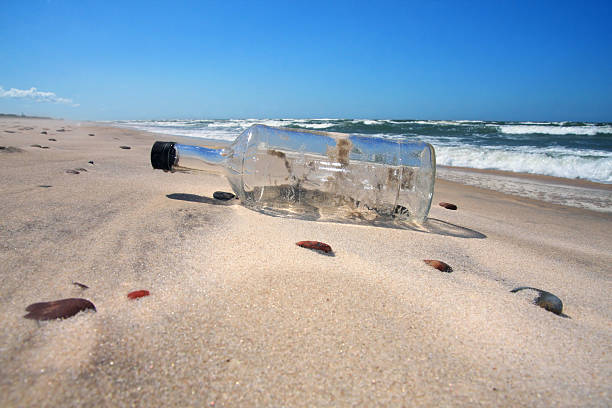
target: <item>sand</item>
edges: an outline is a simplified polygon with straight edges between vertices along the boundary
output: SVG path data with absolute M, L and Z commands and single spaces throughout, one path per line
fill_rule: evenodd
M 224 202 L 212 199 L 213 191 L 231 191 L 226 179 L 214 174 L 169 174 L 150 168 L 149 155 L 153 140 L 185 140 L 95 124 L 33 119 L 0 119 L 0 199 L 2 214 L 0 229 L 0 407 L 179 406 L 610 406 L 612 402 L 612 215 L 536 201 L 441 180 L 437 180 L 429 232 L 378 227 L 274 218 L 246 209 L 235 200 Z M 97 312 L 82 312 L 68 319 L 39 322 L 22 318 L 29 303 L 81 296 L 96 304 Z M 517 286 L 530 286 L 552 292 L 564 301 L 563 318 L 532 304 L 528 293 L 509 293 Z M 333 246 L 334 257 L 295 246 L 300 240 L 320 240 Z M 439 259 L 453 266 L 452 274 L 440 272 L 425 264 L 422 259 Z M 131 301 L 128 292 L 147 289 L 152 295 Z M 441 200 L 459 205 L 455 212 L 436 205 Z M 87 285 L 89 290 L 73 285 L 74 280 Z

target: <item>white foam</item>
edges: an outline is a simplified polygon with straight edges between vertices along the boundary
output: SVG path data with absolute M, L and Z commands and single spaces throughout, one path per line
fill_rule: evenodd
M 515 124 L 510 125 L 490 125 L 498 128 L 501 133 L 508 134 L 514 134 L 518 135 L 531 134 L 569 135 L 589 135 L 593 136 L 597 134 L 612 134 L 612 126 L 596 126 L 592 125 L 582 126 L 571 126 L 549 125 L 516 124 Z
M 548 183 L 543 181 L 495 174 L 486 174 L 467 171 L 451 168 L 437 168 L 437 177 L 463 184 L 475 186 L 514 195 L 526 197 L 552 203 L 603 212 L 612 213 L 612 196 L 609 190 Z
M 566 178 L 581 178 L 604 183 L 612 183 L 612 155 L 605 155 L 585 157 L 577 151 L 572 154 L 556 154 L 546 149 L 529 151 L 525 148 L 511 150 L 491 147 L 453 146 L 435 146 L 437 163 L 442 165 L 483 169 L 494 169 L 518 172 L 547 175 Z

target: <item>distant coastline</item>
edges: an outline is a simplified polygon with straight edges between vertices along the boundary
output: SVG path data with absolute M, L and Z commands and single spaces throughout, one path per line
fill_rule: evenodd
M 20 115 L 16 114 L 12 114 L 0 113 L 0 118 L 19 118 L 38 119 L 54 119 L 50 117 L 38 116 L 32 116 L 21 114 Z

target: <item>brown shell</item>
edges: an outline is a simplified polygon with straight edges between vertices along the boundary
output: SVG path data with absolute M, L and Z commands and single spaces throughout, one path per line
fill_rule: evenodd
M 452 210 L 457 210 L 458 207 L 454 204 L 445 202 L 440 202 L 439 205 L 447 209 Z
M 449 265 L 444 262 L 437 260 L 424 260 L 425 263 L 443 272 L 447 272 L 449 273 L 453 271 L 453 270 Z
M 136 299 L 142 297 L 149 296 L 150 294 L 151 293 L 147 290 L 138 290 L 136 291 L 135 291 L 128 293 L 127 297 L 131 299 Z
M 89 309 L 96 311 L 96 309 L 92 302 L 88 300 L 80 298 L 69 298 L 53 301 L 36 303 L 29 305 L 26 309 L 29 313 L 24 316 L 25 318 L 37 320 L 50 320 L 60 318 L 67 318 L 75 315 L 81 311 Z
M 316 241 L 300 241 L 295 244 L 297 245 L 306 248 L 321 251 L 327 253 L 332 252 L 332 250 L 331 246 L 322 242 Z

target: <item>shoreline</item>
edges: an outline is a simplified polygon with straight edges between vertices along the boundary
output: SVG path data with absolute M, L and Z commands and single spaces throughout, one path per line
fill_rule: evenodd
M 471 186 L 483 188 L 516 197 L 529 198 L 547 203 L 594 211 L 601 213 L 612 213 L 612 184 L 599 183 L 582 179 L 569 179 L 530 173 L 521 173 L 491 169 L 481 169 L 462 167 L 437 165 L 437 174 L 436 178 Z M 161 133 L 136 130 L 130 128 L 95 122 L 101 126 L 107 126 L 147 133 L 157 140 L 173 141 L 172 139 L 183 140 L 184 143 L 217 148 L 228 147 L 233 142 L 222 140 L 191 136 L 178 136 Z M 492 182 L 477 176 L 480 175 L 497 178 Z M 597 195 L 596 200 L 588 196 L 593 194 Z M 463 177 L 466 173 L 471 177 Z M 524 185 L 516 185 L 517 182 Z M 566 194 L 571 198 L 565 198 Z

